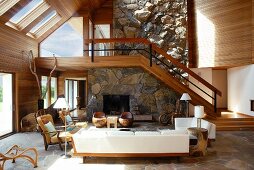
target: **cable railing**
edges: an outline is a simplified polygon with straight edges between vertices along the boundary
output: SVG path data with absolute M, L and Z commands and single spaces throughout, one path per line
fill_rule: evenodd
M 156 44 L 152 43 L 146 39 L 142 38 L 113 38 L 111 39 L 90 39 L 85 41 L 85 43 L 90 44 L 91 49 L 84 50 L 84 52 L 90 51 L 91 62 L 94 62 L 95 52 L 102 51 L 120 52 L 137 51 L 137 53 L 141 54 L 149 59 L 149 64 L 151 68 L 154 64 L 159 65 L 168 71 L 173 77 L 177 78 L 179 82 L 189 87 L 190 83 L 201 92 L 213 100 L 213 104 L 214 112 L 217 113 L 217 95 L 221 96 L 221 91 L 216 88 L 184 65 L 161 49 Z M 206 87 L 214 93 L 212 95 L 210 94 L 198 85 L 185 76 L 184 75 L 192 76 L 197 82 L 201 83 Z M 98 49 L 94 49 L 95 45 L 100 43 L 104 44 L 109 43 L 113 43 L 113 45 L 109 46 L 111 48 Z M 125 45 L 123 46 L 127 46 L 126 44 L 130 43 L 137 44 L 132 48 L 128 48 L 118 47 L 120 43 Z M 182 70 L 183 74 L 176 70 Z M 162 59 L 157 56 L 163 56 L 163 59 Z M 141 44 L 143 45 L 136 45 Z

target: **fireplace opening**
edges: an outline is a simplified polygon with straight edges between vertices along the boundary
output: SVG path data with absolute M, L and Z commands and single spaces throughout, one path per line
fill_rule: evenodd
M 129 100 L 129 95 L 103 95 L 103 112 L 107 114 L 121 114 L 121 112 L 126 112 L 130 111 Z

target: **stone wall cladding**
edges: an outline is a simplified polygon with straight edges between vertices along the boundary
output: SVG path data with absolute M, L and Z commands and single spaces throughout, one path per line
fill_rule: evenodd
M 176 99 L 180 98 L 180 94 L 177 93 L 169 88 L 163 83 L 152 76 L 140 68 L 103 68 L 99 69 L 89 69 L 88 74 L 89 100 L 92 94 L 96 96 L 96 102 L 90 108 L 88 117 L 91 118 L 91 110 L 96 111 L 103 111 L 103 95 L 111 94 L 120 95 L 130 95 L 130 107 L 131 111 L 137 105 L 141 114 L 156 114 L 157 116 L 161 113 L 169 112 L 175 110 Z
M 187 35 L 187 1 L 183 0 L 114 0 L 113 30 L 114 38 L 135 38 L 139 37 L 146 38 L 152 42 L 157 44 L 161 48 L 173 57 L 177 59 L 186 66 L 188 62 L 186 37 Z M 130 48 L 137 48 L 137 45 L 125 45 L 125 47 Z M 135 52 L 131 52 L 132 54 Z

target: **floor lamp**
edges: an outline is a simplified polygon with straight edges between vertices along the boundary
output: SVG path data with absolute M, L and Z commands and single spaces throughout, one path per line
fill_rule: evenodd
M 58 98 L 53 108 L 60 109 L 69 109 L 69 105 L 65 99 L 64 97 L 59 97 L 61 98 Z M 64 120 L 65 127 L 64 125 L 65 129 L 65 136 L 64 134 L 65 141 L 65 152 L 63 158 L 70 158 L 71 156 L 72 155 L 67 155 L 67 151 L 66 150 L 67 150 L 66 146 L 67 148 L 67 143 L 66 136 L 67 138 L 66 133 L 67 133 L 66 128 L 66 115 L 65 118 L 65 122 Z
M 180 99 L 181 100 L 185 101 L 187 106 L 187 110 L 186 108 L 187 112 L 186 110 L 187 114 L 187 117 L 189 117 L 189 102 L 191 99 L 191 98 L 188 93 L 183 93 Z

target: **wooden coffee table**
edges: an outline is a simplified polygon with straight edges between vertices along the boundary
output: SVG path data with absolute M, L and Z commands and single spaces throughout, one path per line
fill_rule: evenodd
M 118 117 L 116 116 L 108 116 L 107 119 L 107 128 L 110 128 L 110 125 L 113 124 L 115 129 L 116 128 L 117 128 Z
M 202 156 L 206 155 L 207 144 L 208 140 L 208 130 L 203 128 L 191 127 L 187 129 L 189 134 L 193 135 L 197 137 L 197 144 L 193 146 L 190 146 L 190 155 L 197 156 Z

